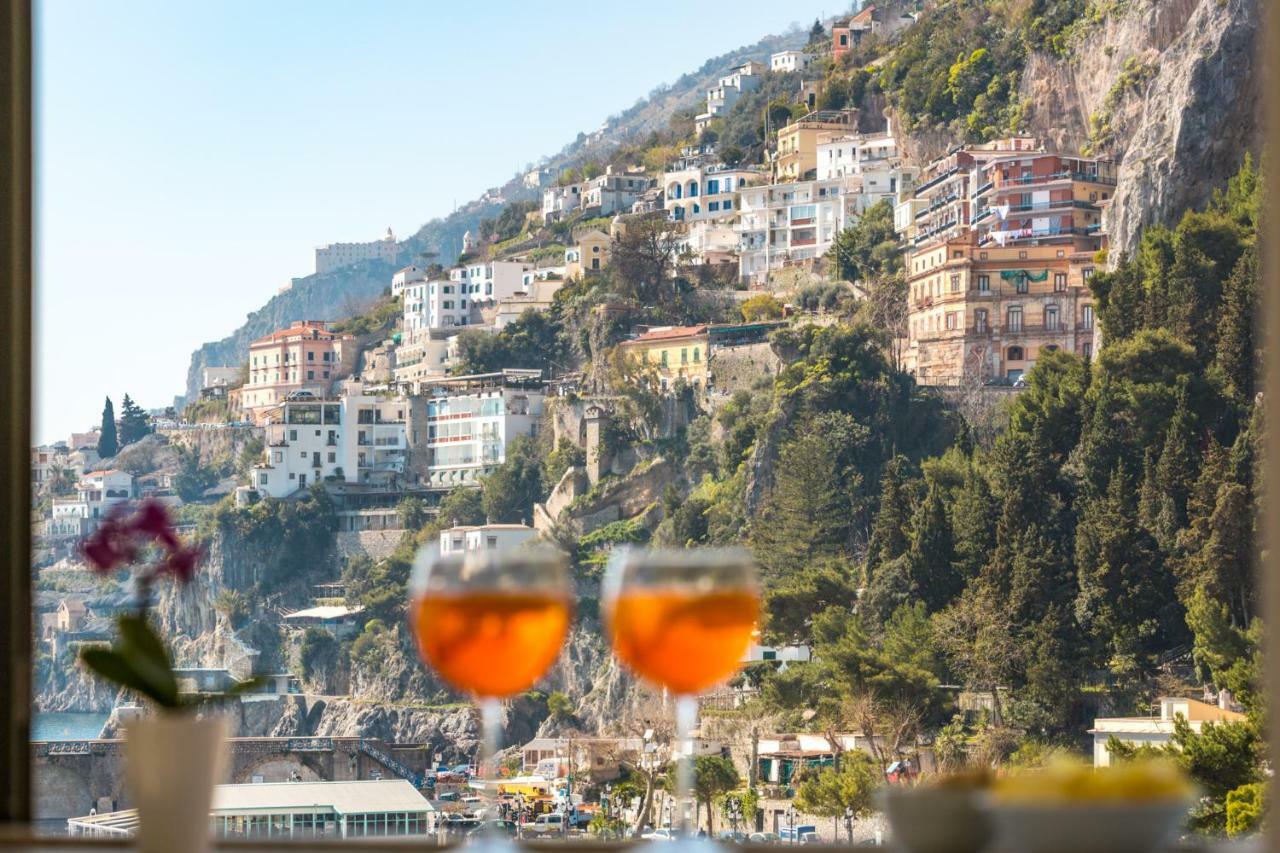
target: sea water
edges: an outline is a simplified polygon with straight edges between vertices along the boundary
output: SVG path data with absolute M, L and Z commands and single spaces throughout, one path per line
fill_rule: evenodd
M 32 726 L 31 741 L 59 741 L 96 739 L 110 715 L 106 713 L 52 712 L 35 714 Z

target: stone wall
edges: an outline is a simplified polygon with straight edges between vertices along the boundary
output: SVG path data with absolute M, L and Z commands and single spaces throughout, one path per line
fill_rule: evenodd
M 716 396 L 728 396 L 738 390 L 750 390 L 759 378 L 776 376 L 781 366 L 781 361 L 767 342 L 719 347 L 712 352 L 709 365 L 711 379 L 709 383 Z
M 387 558 L 396 548 L 404 534 L 404 530 L 368 530 L 370 531 L 340 532 L 335 534 L 337 552 L 344 559 L 359 555 L 365 555 L 376 561 Z

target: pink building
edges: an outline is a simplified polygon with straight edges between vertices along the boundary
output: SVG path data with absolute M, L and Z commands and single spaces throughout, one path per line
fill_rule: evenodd
M 295 321 L 287 328 L 276 331 L 253 342 L 249 349 L 249 376 L 238 396 L 239 407 L 252 419 L 263 410 L 277 405 L 293 392 L 309 391 L 319 396 L 327 396 L 333 382 L 347 376 L 352 372 L 356 349 L 354 336 L 338 335 L 331 331 L 327 321 Z

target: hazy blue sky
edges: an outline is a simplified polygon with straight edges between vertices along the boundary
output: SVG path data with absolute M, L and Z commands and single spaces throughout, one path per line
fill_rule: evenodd
M 174 2 L 54 0 L 39 4 L 37 27 L 37 439 L 47 442 L 98 422 L 104 394 L 118 402 L 126 391 L 145 407 L 166 406 L 183 388 L 190 354 L 200 343 L 227 335 L 292 277 L 312 272 L 314 245 L 337 240 L 372 240 L 390 226 L 401 236 L 501 181 L 649 92 L 716 55 L 847 5 L 830 2 L 741 0 L 716 11 L 701 3 L 659 0 L 638 4 L 513 3 Z

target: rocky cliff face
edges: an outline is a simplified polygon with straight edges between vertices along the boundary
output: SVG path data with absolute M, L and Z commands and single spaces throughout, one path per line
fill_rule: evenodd
M 1028 131 L 1065 150 L 1078 149 L 1090 142 L 1090 119 L 1098 116 L 1110 129 L 1098 152 L 1119 159 L 1118 186 L 1108 214 L 1108 232 L 1114 257 L 1132 252 L 1145 226 L 1173 221 L 1183 210 L 1202 203 L 1236 171 L 1245 151 L 1258 152 L 1261 142 L 1260 4 L 1255 0 L 1133 0 L 1087 30 L 1065 57 L 1033 55 L 1023 76 L 1021 96 L 1031 104 Z

